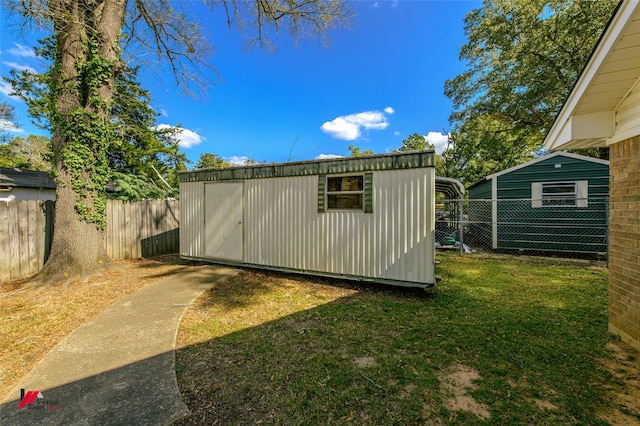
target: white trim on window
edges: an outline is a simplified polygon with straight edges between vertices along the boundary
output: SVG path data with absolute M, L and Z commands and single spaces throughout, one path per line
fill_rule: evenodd
M 346 210 L 349 211 L 364 211 L 365 205 L 364 201 L 365 191 L 364 174 L 349 174 L 347 175 L 332 175 L 326 177 L 326 211 Z
M 580 181 L 533 182 L 531 184 L 531 198 L 532 208 L 555 207 L 571 207 L 584 208 L 588 207 L 588 180 L 582 180 Z

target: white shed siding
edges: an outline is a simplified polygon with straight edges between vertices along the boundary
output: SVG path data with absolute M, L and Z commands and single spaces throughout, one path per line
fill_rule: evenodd
M 204 233 L 202 231 L 204 224 L 204 186 L 202 182 L 190 182 L 188 183 L 180 183 L 181 202 L 180 203 L 180 221 L 181 225 L 180 234 L 180 254 L 185 256 L 196 257 L 204 257 L 204 242 L 202 237 Z
M 625 139 L 627 135 L 635 135 L 640 134 L 640 85 L 637 84 L 628 95 L 619 105 L 616 112 L 616 135 L 626 135 L 624 136 L 616 136 L 615 140 Z
M 335 211 L 317 213 L 318 176 L 245 180 L 245 263 L 306 271 L 427 283 L 432 283 L 434 274 L 434 212 L 435 200 L 433 191 L 435 177 L 434 168 L 379 171 L 374 173 L 374 213 Z M 181 234 L 184 239 L 194 238 L 192 230 Z M 195 195 L 183 193 L 183 198 Z M 184 255 L 198 256 L 190 252 Z

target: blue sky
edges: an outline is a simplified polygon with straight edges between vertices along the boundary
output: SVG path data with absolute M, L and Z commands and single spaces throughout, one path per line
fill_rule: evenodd
M 162 126 L 182 125 L 181 148 L 195 165 L 201 153 L 208 152 L 217 154 L 234 163 L 249 158 L 259 161 L 280 162 L 349 155 L 349 144 L 383 153 L 400 147 L 404 138 L 416 132 L 426 136 L 440 149 L 445 145 L 451 104 L 442 92 L 445 80 L 453 78 L 464 70 L 464 64 L 458 61 L 459 48 L 464 44 L 463 17 L 480 3 L 476 1 L 353 1 L 351 5 L 357 14 L 352 28 L 331 33 L 331 45 L 327 48 L 314 40 L 304 39 L 296 45 L 285 35 L 276 39 L 276 50 L 272 53 L 258 50 L 247 51 L 244 40 L 238 31 L 227 27 L 225 21 L 196 2 L 193 9 L 197 12 L 215 50 L 211 60 L 222 80 L 206 90 L 206 96 L 198 99 L 184 96 L 166 73 L 146 71 L 142 76 L 142 86 L 151 92 L 153 108 L 161 114 L 157 122 Z M 0 75 L 7 75 L 10 69 L 29 67 L 43 71 L 43 61 L 33 55 L 32 46 L 38 35 L 21 36 L 7 31 L 8 26 L 3 23 L 0 44 Z M 0 98 L 15 105 L 19 120 L 12 130 L 15 135 L 45 134 L 31 123 L 22 102 L 9 98 L 7 84 L 0 81 Z

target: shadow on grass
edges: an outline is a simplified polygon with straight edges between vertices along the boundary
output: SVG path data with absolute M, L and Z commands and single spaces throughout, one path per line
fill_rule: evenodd
M 597 411 L 610 406 L 607 397 L 611 377 L 598 361 L 607 356 L 606 273 L 572 268 L 528 267 L 524 263 L 476 262 L 454 257 L 442 273 L 446 277 L 435 295 L 333 280 L 293 279 L 291 275 L 246 272 L 239 278 L 222 281 L 205 293 L 183 319 L 181 337 L 185 346 L 176 352 L 176 370 L 182 398 L 192 413 L 177 424 L 483 424 L 535 424 L 600 423 Z M 166 358 L 154 357 L 43 392 L 47 398 L 58 398 L 64 413 L 39 413 L 42 424 L 81 419 L 93 424 L 160 423 L 159 416 L 171 421 L 184 411 L 182 405 L 152 381 L 167 369 Z M 448 403 L 450 396 L 441 382 L 442 373 L 459 364 L 479 372 L 475 390 L 465 389 L 468 396 L 489 407 L 491 418 L 487 421 L 463 409 L 452 408 Z M 16 399 L 2 407 L 2 420 L 11 424 L 16 419 L 34 420 L 33 413 L 18 412 Z M 200 277 L 203 286 L 211 277 Z
M 542 266 L 523 272 L 523 265 L 487 261 L 481 264 L 458 265 L 445 271 L 449 281 L 441 286 L 435 296 L 348 283 L 308 281 L 291 288 L 267 274 L 245 275 L 236 283 L 229 281 L 207 292 L 185 319 L 182 335 L 197 334 L 200 339 L 177 351 L 177 368 L 182 394 L 193 414 L 178 424 L 361 424 L 469 424 L 485 422 L 475 414 L 449 408 L 439 376 L 451 366 L 465 365 L 480 372 L 477 389 L 467 391 L 476 401 L 489 405 L 492 417 L 488 422 L 499 424 L 598 423 L 597 411 L 608 405 L 606 393 L 610 376 L 598 361 L 606 356 L 606 273 Z M 253 304 L 227 304 L 229 292 L 239 299 L 252 299 Z M 278 303 L 293 307 L 279 312 Z

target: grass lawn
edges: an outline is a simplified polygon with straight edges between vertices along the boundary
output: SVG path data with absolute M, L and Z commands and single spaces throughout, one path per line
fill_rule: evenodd
M 638 353 L 607 334 L 607 271 L 585 263 L 438 253 L 441 284 L 435 292 L 413 291 L 324 279 L 251 271 L 221 283 L 198 299 L 184 317 L 178 337 L 177 374 L 183 397 L 194 414 L 180 424 L 360 424 L 364 425 L 471 424 L 640 424 Z

